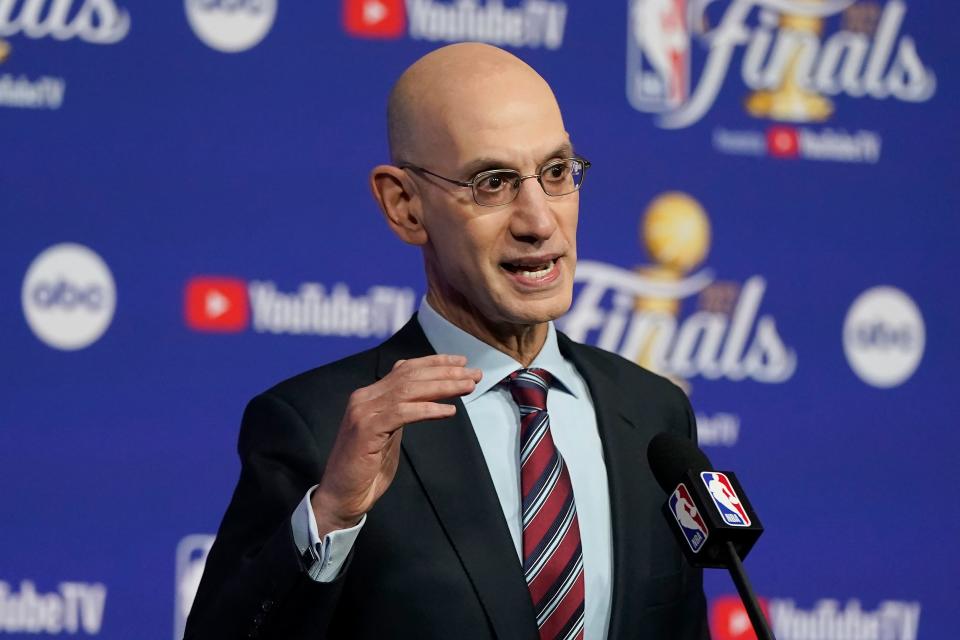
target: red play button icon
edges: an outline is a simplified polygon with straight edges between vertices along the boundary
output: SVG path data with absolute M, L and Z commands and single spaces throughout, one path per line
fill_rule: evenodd
M 726 595 L 715 598 L 712 602 L 709 618 L 710 629 L 713 640 L 757 640 L 757 636 L 745 608 L 738 596 Z M 768 604 L 766 598 L 758 597 L 759 605 L 769 623 L 770 617 Z
M 216 332 L 241 332 L 249 325 L 249 306 L 246 281 L 234 278 L 200 276 L 189 279 L 185 289 L 185 320 L 188 327 L 197 331 Z
M 406 27 L 406 12 L 403 0 L 344 0 L 343 9 L 344 28 L 348 34 L 356 37 L 386 39 L 398 38 L 405 34 Z
M 787 126 L 773 126 L 768 129 L 767 134 L 767 143 L 769 154 L 774 157 L 787 158 L 796 158 L 799 154 L 799 137 L 796 128 Z

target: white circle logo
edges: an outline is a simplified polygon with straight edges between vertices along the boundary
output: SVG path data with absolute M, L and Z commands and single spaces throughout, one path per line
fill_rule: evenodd
M 863 381 L 875 387 L 888 388 L 902 384 L 914 373 L 923 355 L 925 344 L 925 326 L 919 309 L 912 299 L 901 290 L 887 286 L 879 286 L 867 290 L 857 297 L 847 314 L 843 330 L 843 341 L 845 354 L 852 369 Z
M 277 0 L 184 0 L 187 19 L 191 27 L 199 39 L 212 48 L 222 52 L 233 53 L 244 51 L 257 45 L 269 32 L 274 22 L 277 6 Z
M 63 350 L 74 350 L 87 347 L 101 337 L 112 321 L 116 303 L 116 288 L 111 272 L 99 255 L 85 246 L 72 243 L 64 243 L 52 246 L 40 253 L 29 266 L 22 285 L 22 306 L 27 323 L 38 338 L 51 347 Z

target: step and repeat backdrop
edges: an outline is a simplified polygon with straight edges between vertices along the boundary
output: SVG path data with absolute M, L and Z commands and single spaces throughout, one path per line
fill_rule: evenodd
M 282 378 L 376 344 L 407 321 L 425 290 L 419 254 L 392 237 L 367 191 L 368 168 L 387 159 L 384 106 L 390 84 L 415 58 L 444 43 L 475 39 L 506 47 L 538 69 L 554 87 L 578 151 L 594 163 L 581 197 L 580 262 L 573 306 L 560 325 L 571 337 L 621 354 L 674 379 L 688 391 L 697 412 L 701 443 L 718 468 L 736 470 L 768 531 L 745 562 L 780 640 L 935 640 L 956 637 L 959 520 L 950 478 L 956 468 L 960 299 L 957 295 L 960 189 L 956 39 L 960 16 L 956 4 L 911 0 L 523 0 L 352 0 L 300 3 L 283 0 L 0 0 L 0 484 L 0 635 L 97 637 L 126 640 L 179 638 L 210 544 L 239 472 L 234 443 L 245 401 Z M 715 640 L 753 637 L 727 575 L 705 576 Z

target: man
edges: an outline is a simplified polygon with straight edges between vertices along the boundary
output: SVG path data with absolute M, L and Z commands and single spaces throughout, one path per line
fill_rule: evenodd
M 530 67 L 503 50 L 480 44 L 460 44 L 439 49 L 418 60 L 400 77 L 389 98 L 388 119 L 392 164 L 374 167 L 369 182 L 388 223 L 399 238 L 422 249 L 428 292 L 415 318 L 380 347 L 290 379 L 254 399 L 246 410 L 240 436 L 241 477 L 208 559 L 185 637 L 356 638 L 701 638 L 707 636 L 700 574 L 686 566 L 658 510 L 664 498 L 645 463 L 647 442 L 660 430 L 695 436 L 690 404 L 678 387 L 612 354 L 574 343 L 554 330 L 552 322 L 571 306 L 580 187 L 589 164 L 575 154 L 550 87 Z

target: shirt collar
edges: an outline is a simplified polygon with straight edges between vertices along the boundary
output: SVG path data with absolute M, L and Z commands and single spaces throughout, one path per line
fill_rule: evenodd
M 524 367 L 519 362 L 454 325 L 433 309 L 424 296 L 418 310 L 418 320 L 429 342 L 436 352 L 466 356 L 470 367 L 481 369 L 483 376 L 473 392 L 461 398 L 464 403 L 468 404 L 493 388 L 511 373 Z M 576 397 L 573 372 L 570 363 L 564 359 L 559 349 L 554 323 L 549 321 L 547 338 L 540 352 L 532 362 L 529 368 L 541 368 L 550 372 L 559 383 L 555 387 Z

